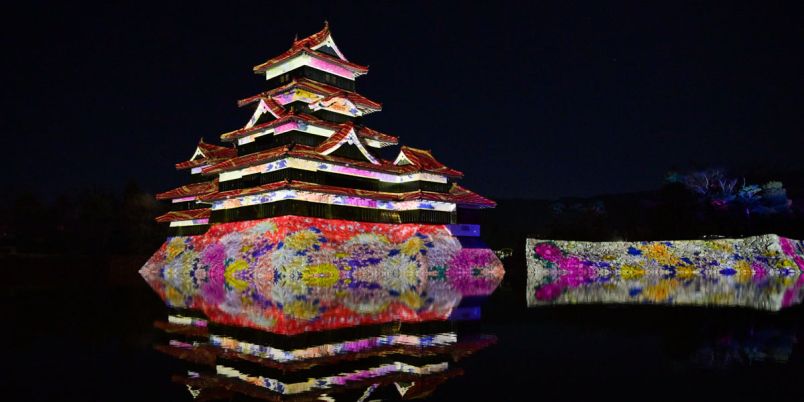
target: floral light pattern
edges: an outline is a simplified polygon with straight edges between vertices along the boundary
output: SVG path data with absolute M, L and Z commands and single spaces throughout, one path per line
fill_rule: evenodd
M 288 216 L 258 220 L 216 224 L 204 235 L 169 238 L 140 271 L 151 287 L 172 307 L 202 310 L 213 322 L 254 328 L 287 334 L 393 321 L 418 321 L 446 319 L 465 295 L 488 295 L 498 286 L 504 273 L 501 262 L 490 249 L 463 248 L 458 240 L 442 225 L 402 224 L 398 225 Z
M 528 269 L 527 297 L 529 306 L 549 304 L 601 303 L 642 303 L 739 306 L 774 310 L 800 303 L 804 295 L 804 243 L 774 235 L 764 235 L 739 239 L 639 242 L 591 242 L 528 240 L 526 249 Z

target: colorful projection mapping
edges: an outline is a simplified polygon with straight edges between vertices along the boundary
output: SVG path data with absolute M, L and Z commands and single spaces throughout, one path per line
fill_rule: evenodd
M 391 388 L 405 399 L 413 399 L 431 394 L 437 386 L 450 378 L 464 374 L 463 370 L 453 364 L 495 343 L 496 337 L 485 335 L 458 338 L 453 332 L 431 336 L 398 335 L 323 345 L 293 351 L 301 361 L 278 363 L 260 353 L 267 347 L 229 340 L 221 343 L 213 339 L 211 345 L 193 344 L 174 340 L 158 349 L 167 354 L 197 365 L 185 375 L 174 376 L 174 380 L 187 385 L 192 392 L 208 390 L 217 397 L 241 394 L 260 399 L 298 401 L 328 400 L 360 400 L 354 395 L 369 395 L 379 388 Z M 380 342 L 366 342 L 380 338 Z M 346 362 L 348 369 L 339 365 Z
M 257 105 L 247 126 L 221 135 L 226 147 L 200 142 L 191 159 L 175 165 L 178 170 L 189 170 L 193 183 L 158 194 L 157 198 L 171 201 L 171 210 L 157 219 L 168 224 L 170 236 L 139 272 L 172 309 L 168 321 L 155 323 L 171 340 L 154 348 L 189 363 L 186 374 L 173 376 L 173 381 L 185 384 L 196 400 L 240 400 L 245 398 L 304 401 L 358 400 L 415 399 L 430 395 L 439 384 L 462 373 L 456 361 L 496 342 L 496 337 L 458 335 L 452 322 L 480 317 L 479 299 L 492 293 L 505 275 L 500 259 L 478 239 L 480 226 L 461 221 L 463 211 L 494 207 L 495 203 L 454 183 L 463 174 L 440 163 L 430 151 L 401 146 L 395 160 L 380 159 L 380 149 L 398 145 L 398 138 L 363 126 L 359 117 L 381 110 L 381 105 L 354 92 L 354 80 L 369 70 L 346 60 L 337 48 L 326 23 L 320 32 L 293 42 L 291 49 L 252 69 L 266 77 L 273 88 L 239 102 L 240 106 Z
M 216 323 L 254 328 L 282 334 L 289 334 L 395 321 L 412 322 L 447 319 L 463 297 L 489 295 L 501 282 L 504 272 L 503 265 L 489 248 L 464 248 L 444 225 L 404 224 L 384 224 L 290 216 L 217 224 L 203 235 L 169 238 L 139 272 L 169 306 L 199 310 Z
M 528 239 L 526 247 L 528 276 L 527 283 L 527 300 L 529 306 L 558 304 L 609 303 L 637 303 L 736 306 L 775 310 L 800 303 L 804 294 L 804 242 L 773 235 L 764 235 L 739 239 L 637 242 L 596 242 L 552 241 Z

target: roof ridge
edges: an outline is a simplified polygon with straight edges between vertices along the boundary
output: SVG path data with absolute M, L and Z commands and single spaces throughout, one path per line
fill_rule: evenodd
M 356 74 L 359 75 L 364 74 L 369 70 L 369 66 L 359 64 L 323 53 L 306 46 L 296 48 L 295 47 L 254 67 L 252 70 L 256 73 L 261 73 L 270 68 L 270 65 L 278 63 L 287 59 L 295 55 L 300 52 L 306 52 L 312 56 L 320 58 L 326 61 L 330 61 L 342 65 L 362 74 Z
M 307 36 L 301 39 L 295 39 L 291 48 L 298 47 L 303 43 L 316 42 L 313 46 L 317 45 L 324 41 L 327 37 L 331 35 L 329 24 L 325 19 L 323 28 L 317 32 L 313 34 Z

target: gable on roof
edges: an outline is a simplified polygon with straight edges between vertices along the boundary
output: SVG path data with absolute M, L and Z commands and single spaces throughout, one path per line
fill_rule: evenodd
M 157 194 L 156 197 L 157 200 L 163 200 L 180 198 L 210 194 L 214 192 L 218 191 L 218 181 L 216 179 L 209 181 L 189 184 Z
M 360 140 L 355 131 L 353 125 L 349 124 L 345 124 L 339 131 L 334 134 L 327 140 L 320 144 L 315 150 L 323 155 L 329 155 L 345 145 L 354 145 L 366 159 L 373 164 L 378 165 L 380 164 L 379 160 L 372 155 L 365 147 Z
M 210 144 L 204 142 L 203 138 L 201 138 L 193 154 L 190 159 L 184 162 L 176 164 L 177 169 L 181 169 L 189 167 L 193 167 L 198 165 L 205 160 L 214 160 L 227 158 L 236 156 L 236 149 L 234 148 L 227 147 Z
M 200 146 L 197 146 L 193 154 L 189 160 L 189 161 L 193 161 L 206 158 Z
M 254 113 L 244 128 L 250 128 L 258 124 L 265 123 L 279 118 L 285 113 L 284 108 L 272 99 L 267 97 L 265 98 L 261 98 L 257 107 Z
M 198 147 L 202 150 L 204 155 L 208 158 L 222 158 L 234 156 L 236 153 L 236 149 L 229 147 L 206 143 L 201 137 Z
M 334 40 L 329 32 L 328 25 L 326 25 L 325 28 L 328 32 L 327 36 L 323 41 L 316 45 L 310 46 L 313 50 L 333 56 L 338 58 L 344 61 L 348 61 L 344 55 L 339 49 Z
M 394 161 L 394 165 L 402 166 L 407 165 L 411 165 L 412 161 L 406 157 L 405 153 L 400 151 L 397 157 Z
M 308 47 L 313 50 L 327 54 L 338 58 L 344 61 L 348 61 L 335 43 L 332 37 L 328 22 L 329 21 L 324 21 L 324 27 L 318 32 L 302 39 L 294 41 L 292 48 Z
M 300 40 L 295 40 L 289 50 L 253 68 L 254 73 L 265 74 L 268 80 L 286 72 L 305 65 L 353 80 L 358 76 L 364 74 L 368 71 L 367 67 L 350 62 L 346 59 L 335 43 L 329 31 L 328 23 L 317 33 Z
M 340 57 L 338 58 L 345 59 L 339 55 L 338 52 L 335 47 L 331 46 L 325 44 L 317 48 L 314 48 L 314 50 L 336 57 Z
M 373 147 L 380 148 L 398 143 L 398 138 L 394 136 L 377 131 L 364 126 L 360 126 L 357 130 L 358 136 L 364 139 L 368 145 Z
M 399 166 L 412 165 L 422 171 L 438 173 L 448 176 L 459 177 L 464 173 L 450 168 L 435 159 L 429 150 L 424 150 L 406 146 L 402 146 L 399 154 L 393 163 Z

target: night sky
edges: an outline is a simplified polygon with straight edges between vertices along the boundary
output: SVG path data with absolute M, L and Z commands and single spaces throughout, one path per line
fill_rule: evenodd
M 324 3 L 254 1 L 210 8 L 201 2 L 84 6 L 74 2 L 32 3 L 2 13 L 3 82 L 0 127 L 5 147 L 4 188 L 11 192 L 32 189 L 47 196 L 88 186 L 118 190 L 131 178 L 152 193 L 183 184 L 186 178 L 173 170 L 174 163 L 189 159 L 200 136 L 215 142 L 220 134 L 244 126 L 252 111 L 237 108 L 235 101 L 269 88 L 250 68 L 288 49 L 294 36 L 314 34 L 328 19 L 336 43 L 351 61 L 370 66 L 370 73 L 357 81 L 359 93 L 383 103 L 383 111 L 365 119 L 368 126 L 398 136 L 403 144 L 429 149 L 444 163 L 465 172 L 464 185 L 491 198 L 581 196 L 655 189 L 669 169 L 713 165 L 741 169 L 761 168 L 787 172 L 804 169 L 804 109 L 804 2 L 727 5 L 723 2 L 649 4 L 602 2 L 509 3 L 498 1 L 477 7 L 466 2 Z

